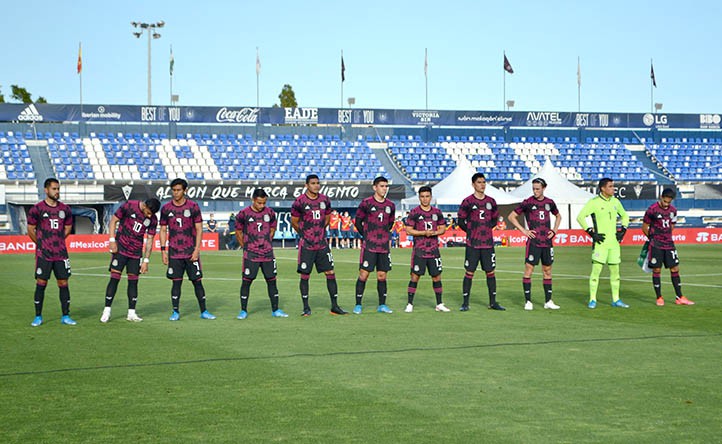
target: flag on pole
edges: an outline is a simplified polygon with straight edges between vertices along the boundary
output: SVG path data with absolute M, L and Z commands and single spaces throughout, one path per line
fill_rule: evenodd
M 172 45 L 171 44 L 170 51 L 170 55 L 169 68 L 170 76 L 173 76 L 174 70 L 174 57 L 172 49 Z
M 578 57 L 577 76 L 577 81 L 579 88 L 581 85 L 581 71 L 580 62 L 580 58 Z
M 261 70 L 261 65 L 259 53 L 258 46 L 257 48 L 256 67 L 256 74 L 259 75 Z
M 82 47 L 80 42 L 79 44 L 79 49 L 77 63 L 77 74 L 80 74 L 82 71 Z
M 426 77 L 428 74 L 428 51 L 426 47 L 425 49 L 425 53 L 424 68 L 424 73 Z
M 655 88 L 657 87 L 655 74 L 654 72 L 653 63 L 651 63 L 651 69 L 650 76 L 652 83 L 652 84 Z
M 504 60 L 503 69 L 507 72 L 511 74 L 515 73 L 508 59 L 504 53 Z
M 342 54 L 341 59 L 341 77 L 343 83 L 345 80 L 345 66 L 343 56 Z

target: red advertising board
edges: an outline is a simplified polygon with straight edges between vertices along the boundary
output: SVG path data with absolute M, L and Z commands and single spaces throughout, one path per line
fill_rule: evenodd
M 676 244 L 715 244 L 722 245 L 722 228 L 676 228 L 673 237 Z M 591 238 L 587 233 L 581 230 L 560 230 L 555 237 L 554 246 L 591 246 Z M 517 230 L 499 230 L 494 232 L 495 243 L 510 246 L 524 246 L 528 238 Z M 450 243 L 454 245 L 464 244 L 466 240 L 466 235 L 461 229 L 453 229 L 446 232 L 440 239 L 440 243 L 445 246 Z M 643 245 L 647 238 L 640 229 L 629 229 L 621 245 Z M 400 246 L 405 247 L 411 247 L 411 243 L 404 231 L 400 235 Z
M 66 244 L 70 253 L 86 252 L 109 252 L 108 234 L 85 234 L 83 235 L 71 235 L 66 239 Z M 7 235 L 5 236 L 0 236 L 0 254 L 35 253 L 35 243 L 31 241 L 28 236 L 18 235 Z M 202 250 L 206 251 L 219 249 L 219 237 L 218 233 L 203 233 Z M 154 240 L 154 250 L 159 252 L 160 242 L 157 235 Z

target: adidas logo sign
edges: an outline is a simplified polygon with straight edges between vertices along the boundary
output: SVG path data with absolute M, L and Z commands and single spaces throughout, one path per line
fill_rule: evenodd
M 35 122 L 44 120 L 42 115 L 38 111 L 34 104 L 31 104 L 23 110 L 18 116 L 18 121 L 31 121 Z

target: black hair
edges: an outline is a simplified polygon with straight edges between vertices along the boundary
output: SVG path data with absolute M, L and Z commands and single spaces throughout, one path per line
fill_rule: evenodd
M 150 209 L 152 213 L 157 213 L 161 206 L 160 201 L 156 198 L 150 198 L 144 202 L 146 206 Z
M 184 179 L 180 178 L 175 178 L 170 184 L 170 186 L 171 188 L 177 185 L 181 185 L 184 191 L 186 190 L 188 186 L 188 182 Z
M 539 184 L 543 187 L 541 188 L 545 188 L 547 187 L 547 183 L 546 182 L 543 178 L 538 177 L 532 180 L 532 184 Z
M 598 183 L 598 190 L 600 190 L 609 183 L 614 181 L 613 180 L 613 179 L 607 177 L 603 177 L 605 178 L 600 179 Z
M 676 198 L 676 193 L 674 189 L 670 188 L 665 188 L 663 191 L 661 196 L 664 197 L 668 197 L 674 199 Z
M 255 188 L 252 195 L 252 199 L 261 198 L 267 198 L 268 196 L 264 189 L 262 188 Z
M 432 188 L 429 186 L 423 186 L 419 188 L 418 193 L 419 194 L 421 194 L 423 192 L 427 192 L 432 193 Z
M 56 178 L 52 177 L 51 178 L 47 178 L 44 182 L 44 188 L 48 188 L 51 184 L 56 183 L 60 184 L 59 183 L 59 182 Z
M 479 172 L 477 172 L 472 176 L 471 181 L 473 183 L 477 181 L 480 178 L 486 179 L 484 174 Z
M 315 179 L 320 180 L 317 174 L 311 174 L 307 176 L 305 182 L 307 185 L 313 179 Z
M 385 182 L 388 183 L 388 179 L 387 179 L 383 176 L 379 176 L 375 178 L 373 182 L 373 186 L 375 186 L 379 183 L 381 182 Z

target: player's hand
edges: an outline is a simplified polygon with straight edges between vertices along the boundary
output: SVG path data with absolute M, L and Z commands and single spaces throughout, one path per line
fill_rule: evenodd
M 616 232 L 616 237 L 617 241 L 621 243 L 626 233 L 627 229 L 626 227 L 621 227 L 621 229 Z
M 194 250 L 191 257 L 191 261 L 198 261 L 200 254 L 200 250 L 198 249 L 194 249 Z
M 114 254 L 118 252 L 118 249 L 117 244 L 114 240 L 113 242 L 109 242 L 110 253 Z
M 590 236 L 591 238 L 592 236 L 593 243 L 597 243 L 600 244 L 604 242 L 606 236 L 602 233 L 596 233 L 593 228 L 589 227 L 586 231 Z
M 140 274 L 146 274 L 149 270 L 149 264 L 145 262 L 142 262 L 140 268 Z
M 531 239 L 537 238 L 536 237 L 536 235 L 534 231 L 532 230 L 526 229 L 524 233 L 525 235 Z
M 547 237 L 548 239 L 552 239 L 556 236 L 556 232 L 553 230 L 549 230 Z
M 162 262 L 164 265 L 168 265 L 168 256 L 167 251 L 162 251 L 161 254 Z

